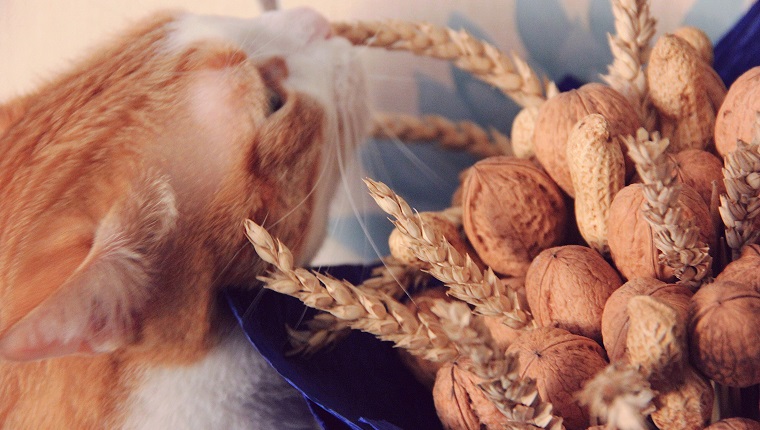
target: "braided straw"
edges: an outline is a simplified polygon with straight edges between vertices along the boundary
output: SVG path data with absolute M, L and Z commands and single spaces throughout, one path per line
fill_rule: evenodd
M 445 148 L 455 150 L 464 150 L 479 157 L 511 154 L 511 146 L 508 138 L 493 127 L 487 132 L 474 122 L 468 121 L 453 122 L 443 117 L 435 115 L 426 115 L 421 118 L 409 115 L 397 114 L 377 114 L 374 119 L 374 128 L 371 135 L 378 138 L 396 138 L 406 142 L 425 141 L 437 141 Z
M 453 61 L 456 66 L 499 89 L 521 106 L 538 106 L 546 100 L 547 87 L 525 61 L 513 54 L 511 60 L 492 45 L 475 38 L 464 30 L 459 31 L 427 23 L 395 21 L 355 21 L 353 22 L 337 22 L 332 24 L 333 34 L 347 39 L 353 44 L 411 52 L 418 55 Z
M 664 154 L 669 143 L 668 138 L 660 138 L 659 133 L 655 132 L 650 136 L 646 129 L 640 128 L 635 139 L 631 135 L 624 139 L 629 151 L 630 158 L 635 162 L 637 171 L 643 180 L 645 201 L 643 211 L 644 216 L 652 229 L 654 244 L 660 252 L 660 262 L 674 269 L 678 282 L 694 290 L 709 278 L 712 259 L 708 253 L 709 247 L 701 241 L 698 228 L 693 221 L 683 217 L 678 202 L 681 188 L 676 179 L 674 162 Z
M 474 306 L 474 312 L 484 315 L 498 316 L 502 318 L 504 323 L 514 328 L 522 328 L 533 322 L 530 314 L 522 308 L 516 291 L 499 280 L 490 268 L 483 273 L 468 255 L 462 256 L 446 239 L 441 233 L 425 224 L 417 213 L 413 212 L 409 205 L 386 185 L 382 183 L 366 179 L 370 194 L 382 210 L 395 218 L 394 225 L 405 236 L 417 258 L 431 265 L 428 272 L 447 286 L 451 295 Z
M 608 35 L 609 43 L 613 57 L 613 62 L 608 68 L 608 74 L 602 76 L 603 80 L 629 100 L 639 115 L 643 125 L 647 129 L 654 129 L 656 120 L 656 112 L 648 96 L 649 91 L 643 66 L 647 60 L 650 49 L 650 43 L 656 31 L 656 21 L 651 14 L 648 0 L 612 0 L 612 6 L 616 35 Z

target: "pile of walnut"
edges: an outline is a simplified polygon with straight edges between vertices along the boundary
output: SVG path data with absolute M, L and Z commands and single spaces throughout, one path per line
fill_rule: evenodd
M 722 157 L 735 149 L 738 141 L 758 141 L 756 123 L 760 105 L 760 67 L 747 72 L 728 91 L 711 67 L 712 53 L 707 37 L 695 30 L 683 30 L 682 36 L 664 35 L 653 47 L 647 66 L 647 79 L 655 126 L 669 142 L 667 153 L 676 166 L 675 181 L 680 184 L 679 214 L 698 228 L 700 242 L 709 247 L 712 264 L 703 285 L 679 283 L 673 269 L 662 263 L 653 238 L 658 234 L 643 217 L 644 191 L 624 143 L 643 125 L 639 114 L 626 97 L 609 86 L 594 83 L 552 97 L 539 106 L 524 109 L 515 121 L 512 139 L 518 156 L 497 156 L 484 159 L 466 171 L 452 205 L 462 207 L 461 226 L 433 213 L 421 214 L 434 224 L 457 249 L 468 251 L 482 267 L 488 266 L 519 292 L 534 321 L 520 330 L 508 327 L 492 317 L 485 317 L 498 345 L 519 356 L 520 375 L 535 378 L 541 399 L 552 403 L 567 429 L 587 428 L 590 424 L 589 410 L 579 402 L 578 392 L 610 363 L 627 365 L 639 370 L 654 392 L 651 419 L 659 429 L 702 429 L 713 418 L 714 383 L 727 387 L 749 387 L 760 383 L 760 245 L 747 244 L 738 259 L 725 266 L 724 226 L 718 215 L 719 193 L 725 194 Z M 421 380 L 431 384 L 451 384 L 434 364 L 408 358 Z M 423 267 L 397 230 L 389 239 L 394 258 Z M 760 422 L 735 420 L 710 427 L 760 429 Z M 424 295 L 443 297 L 440 291 L 422 292 L 414 299 L 419 312 L 426 312 Z M 755 184 L 753 199 L 760 188 L 760 172 L 746 172 Z M 449 422 L 447 428 L 460 428 L 461 423 Z M 441 408 L 461 407 L 444 403 Z

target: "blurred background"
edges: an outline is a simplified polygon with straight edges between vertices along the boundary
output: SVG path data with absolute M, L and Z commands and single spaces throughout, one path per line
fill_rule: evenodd
M 366 20 L 394 19 L 419 20 L 465 29 L 507 52 L 513 52 L 525 59 L 540 73 L 557 82 L 597 82 L 611 60 L 606 34 L 614 32 L 612 11 L 608 0 L 300 0 L 281 0 L 274 3 L 281 8 L 310 6 L 333 20 L 361 19 Z M 0 101 L 25 93 L 88 53 L 89 48 L 117 34 L 122 28 L 156 10 L 181 9 L 199 13 L 251 17 L 262 12 L 261 2 L 254 0 L 69 0 L 63 3 L 44 0 L 0 0 Z M 387 252 L 386 238 L 392 226 L 366 195 L 359 177 L 369 176 L 386 182 L 420 211 L 446 208 L 456 184 L 459 171 L 476 160 L 471 156 L 442 150 L 433 143 L 406 145 L 398 141 L 370 140 L 360 155 L 362 166 L 348 173 L 331 215 L 330 239 L 315 264 L 373 261 Z M 370 78 L 371 104 L 376 111 L 416 114 L 439 114 L 454 120 L 471 120 L 485 127 L 493 127 L 508 134 L 518 107 L 499 92 L 476 80 L 445 62 L 360 47 L 356 52 L 365 60 Z M 652 12 L 658 21 L 658 35 L 684 25 L 700 27 L 716 42 L 752 4 L 752 0 L 674 0 L 652 2 Z

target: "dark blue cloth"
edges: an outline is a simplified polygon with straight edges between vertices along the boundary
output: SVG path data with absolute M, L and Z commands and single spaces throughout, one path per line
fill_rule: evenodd
M 228 301 L 252 343 L 274 368 L 309 400 L 315 416 L 324 428 L 332 430 L 355 429 L 389 430 L 408 429 L 441 429 L 429 390 L 417 382 L 401 363 L 392 345 L 366 333 L 354 332 L 332 348 L 309 357 L 286 357 L 288 342 L 285 326 L 296 327 L 298 323 L 315 314 L 296 299 L 269 291 L 263 291 L 260 298 L 255 291 L 233 291 L 227 293 Z M 325 270 L 335 277 L 357 283 L 369 276 L 371 267 L 355 266 L 336 266 Z

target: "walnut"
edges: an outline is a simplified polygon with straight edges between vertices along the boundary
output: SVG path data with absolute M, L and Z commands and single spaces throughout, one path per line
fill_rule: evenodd
M 535 379 L 539 394 L 544 401 L 551 402 L 556 413 L 564 419 L 563 423 L 568 430 L 585 429 L 589 424 L 588 412 L 577 400 L 576 393 L 581 390 L 586 382 L 607 365 L 603 349 L 591 339 L 570 333 L 562 328 L 545 327 L 526 332 L 516 339 L 506 351 L 518 355 L 520 377 L 529 377 Z
M 566 245 L 545 250 L 534 259 L 528 270 L 526 277 L 526 294 L 530 308 L 535 320 L 539 326 L 556 326 L 577 334 L 588 337 L 600 342 L 602 338 L 601 322 L 603 309 L 608 298 L 623 283 L 619 275 L 601 256 L 597 251 L 587 247 L 575 245 Z
M 745 387 L 760 383 L 760 334 L 757 329 L 760 325 L 760 290 L 733 281 L 717 280 L 712 283 L 704 286 L 694 294 L 690 308 L 689 335 L 691 361 L 701 371 L 710 378 L 721 384 L 734 387 Z
M 717 152 L 723 156 L 735 149 L 737 140 L 751 142 L 755 134 L 755 124 L 757 120 L 757 114 L 760 110 L 760 97 L 756 94 L 760 84 L 760 66 L 751 69 L 743 74 L 731 85 L 717 114 L 714 131 L 714 139 Z
M 433 390 L 433 399 L 438 416 L 445 429 L 458 430 L 464 430 L 488 428 L 505 428 L 508 421 L 507 417 L 501 413 L 478 385 L 482 381 L 471 372 L 467 370 L 468 360 L 461 360 L 454 363 L 448 363 L 442 366 L 437 373 Z
M 617 268 L 626 280 L 641 277 L 653 277 L 668 282 L 675 281 L 673 270 L 659 262 L 659 252 L 653 243 L 652 230 L 642 213 L 642 208 L 645 201 L 642 184 L 630 184 L 616 194 L 611 206 L 608 221 L 608 242 L 611 254 Z M 715 249 L 717 242 L 716 233 L 708 207 L 697 192 L 686 184 L 682 184 L 679 199 L 683 217 L 693 219 L 700 232 L 700 240 L 709 245 L 710 249 Z
M 604 346 L 611 362 L 627 362 L 626 351 L 626 339 L 630 320 L 627 307 L 629 301 L 633 296 L 644 295 L 654 297 L 673 308 L 678 314 L 679 320 L 685 323 L 688 318 L 688 310 L 692 293 L 687 287 L 676 284 L 668 284 L 654 278 L 635 278 L 627 282 L 613 292 L 605 304 L 602 316 L 602 337 Z
M 477 163 L 471 168 L 465 183 L 463 224 L 467 237 L 483 262 L 501 274 L 518 277 L 524 276 L 532 259 L 544 249 L 559 244 L 565 236 L 567 220 L 567 210 L 562 193 L 550 178 L 530 161 L 503 156 L 488 158 Z
M 554 181 L 570 196 L 574 196 L 573 185 L 567 162 L 567 143 L 570 132 L 578 121 L 590 114 L 601 114 L 609 124 L 611 139 L 615 141 L 617 136 L 634 135 L 640 125 L 637 113 L 626 98 L 610 87 L 597 83 L 585 84 L 579 89 L 561 93 L 545 102 L 539 109 L 533 136 L 534 152 L 536 157 Z M 626 159 L 626 177 L 630 177 L 633 172 L 633 164 Z

